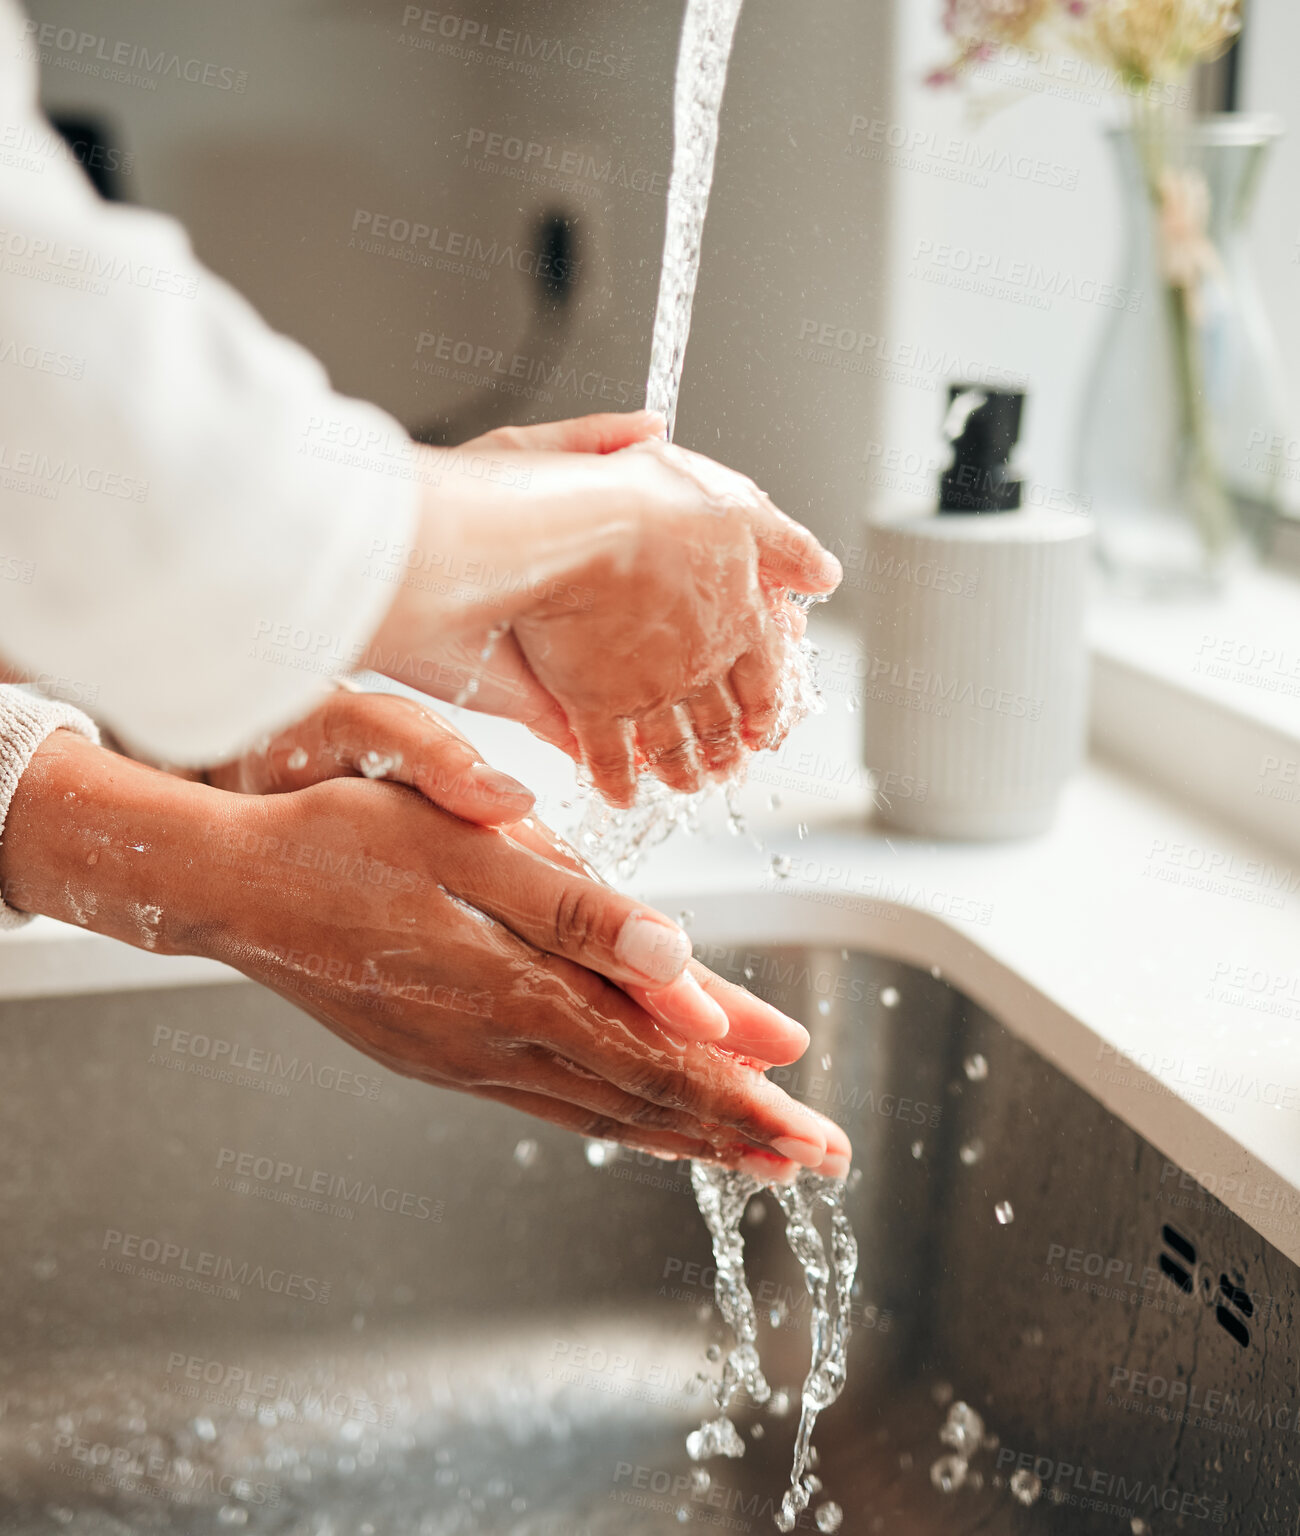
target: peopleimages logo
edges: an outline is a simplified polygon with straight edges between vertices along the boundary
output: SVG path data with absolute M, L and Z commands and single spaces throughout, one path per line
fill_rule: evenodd
M 332 1283 L 304 1274 L 194 1248 L 166 1239 L 108 1228 L 102 1242 L 100 1268 L 161 1281 L 179 1288 L 224 1293 L 228 1299 L 236 1299 L 244 1287 L 322 1305 L 328 1304 Z
M 98 34 L 52 23 L 27 20 L 24 27 L 28 38 L 41 52 L 41 63 L 52 63 L 79 73 L 155 90 L 158 79 L 168 78 L 221 91 L 242 94 L 247 89 L 248 71 L 142 45 L 108 38 Z
M 393 1187 L 381 1187 L 371 1180 L 332 1173 L 264 1155 L 223 1147 L 217 1153 L 215 1167 L 245 1186 L 237 1192 L 246 1192 L 258 1185 L 287 1195 L 297 1193 L 358 1207 L 368 1206 L 378 1211 L 407 1216 L 420 1221 L 441 1221 L 445 1202 Z

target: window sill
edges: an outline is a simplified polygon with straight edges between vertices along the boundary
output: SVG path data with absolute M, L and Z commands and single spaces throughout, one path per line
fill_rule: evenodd
M 1092 739 L 1095 752 L 1299 858 L 1300 854 L 1300 581 L 1279 572 L 1254 570 L 1241 573 L 1226 593 L 1216 598 L 1172 604 L 1126 602 L 1097 592 L 1089 622 L 1093 663 Z

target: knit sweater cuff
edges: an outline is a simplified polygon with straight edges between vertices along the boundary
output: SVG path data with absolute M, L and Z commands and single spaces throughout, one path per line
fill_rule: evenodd
M 96 726 L 83 712 L 67 704 L 42 698 L 18 686 L 0 686 L 0 843 L 3 839 L 10 804 L 21 778 L 39 747 L 50 734 L 59 729 L 72 729 L 98 745 L 99 735 Z M 6 905 L 0 891 L 0 931 L 20 926 L 29 921 L 31 916 Z

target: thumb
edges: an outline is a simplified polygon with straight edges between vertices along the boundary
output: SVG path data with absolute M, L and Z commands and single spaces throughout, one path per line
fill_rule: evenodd
M 495 429 L 463 446 L 481 449 L 488 447 L 503 451 L 526 452 L 558 452 L 608 454 L 648 439 L 664 437 L 667 429 L 665 420 L 660 413 L 642 410 L 628 413 L 604 413 L 527 426 L 508 426 Z

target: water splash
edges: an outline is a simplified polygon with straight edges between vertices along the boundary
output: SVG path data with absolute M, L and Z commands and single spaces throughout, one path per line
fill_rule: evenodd
M 668 190 L 664 246 L 646 393 L 647 407 L 663 413 L 672 439 L 700 263 L 703 232 L 712 182 L 719 130 L 719 115 L 734 35 L 743 0 L 688 0 L 678 54 L 674 100 L 674 151 Z M 626 878 L 634 872 L 643 855 L 680 827 L 694 829 L 704 802 L 720 788 L 736 821 L 735 797 L 745 782 L 747 764 L 743 759 L 734 771 L 688 796 L 669 791 L 646 771 L 639 774 L 635 804 L 628 810 L 612 809 L 590 790 L 574 840 L 587 861 L 601 873 Z M 823 708 L 815 679 L 813 646 L 787 638 L 774 739 L 778 743 L 805 715 Z M 791 594 L 794 602 L 805 611 L 817 598 Z
M 669 438 L 673 436 L 678 396 L 699 268 L 704 224 L 712 182 L 718 136 L 719 114 L 731 49 L 742 0 L 688 0 L 679 49 L 674 102 L 674 153 L 669 186 L 663 257 L 647 390 L 647 407 L 661 412 L 667 420 Z
M 816 1460 L 811 1440 L 818 1415 L 839 1397 L 846 1379 L 851 1297 L 858 1259 L 857 1245 L 844 1208 L 845 1183 L 802 1170 L 793 1183 L 770 1186 L 786 1218 L 786 1241 L 802 1267 L 811 1305 L 811 1361 L 801 1394 L 801 1410 L 789 1486 L 775 1521 L 781 1532 L 791 1531 L 822 1483 L 811 1472 Z M 746 1276 L 740 1225 L 749 1199 L 765 1187 L 750 1175 L 697 1162 L 692 1164 L 692 1182 L 700 1210 L 711 1235 L 716 1268 L 715 1297 L 735 1340 L 715 1389 L 715 1416 L 687 1437 L 688 1454 L 697 1462 L 713 1455 L 743 1456 L 745 1446 L 728 1412 L 742 1386 L 755 1403 L 767 1402 L 772 1396 L 758 1357 L 756 1312 Z M 830 1253 L 814 1221 L 819 1204 L 830 1209 Z
M 729 1415 L 731 1404 L 742 1385 L 756 1403 L 768 1402 L 772 1391 L 763 1375 L 757 1351 L 757 1315 L 745 1272 L 740 1224 L 750 1198 L 763 1186 L 743 1172 L 692 1162 L 691 1176 L 697 1203 L 710 1234 L 716 1265 L 715 1300 L 734 1340 L 715 1391 L 716 1416 L 686 1437 L 688 1454 L 697 1462 L 719 1454 L 735 1458 L 744 1455 L 744 1443 Z

